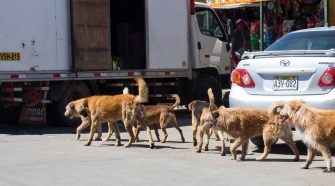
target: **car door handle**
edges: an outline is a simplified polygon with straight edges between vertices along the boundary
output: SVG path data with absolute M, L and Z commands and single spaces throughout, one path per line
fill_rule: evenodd
M 199 50 L 203 49 L 202 48 L 201 43 L 199 41 L 197 44 Z

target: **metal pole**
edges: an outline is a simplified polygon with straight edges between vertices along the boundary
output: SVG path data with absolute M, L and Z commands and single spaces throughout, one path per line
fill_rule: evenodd
M 260 50 L 263 51 L 264 47 L 264 41 L 263 37 L 264 39 L 263 32 L 263 3 L 264 2 L 260 1 Z
M 328 0 L 324 0 L 324 26 L 326 26 L 327 28 L 328 24 Z

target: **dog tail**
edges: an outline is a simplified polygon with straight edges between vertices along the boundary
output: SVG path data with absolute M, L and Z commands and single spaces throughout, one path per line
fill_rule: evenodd
M 210 104 L 209 105 L 210 111 L 216 110 L 214 109 L 217 108 L 214 102 L 215 102 L 215 99 L 211 88 L 209 88 L 208 91 L 209 100 Z
M 180 98 L 177 94 L 173 94 L 172 97 L 175 98 L 175 103 L 167 110 L 171 111 L 180 104 Z
M 281 109 L 284 107 L 285 103 L 281 101 L 280 102 L 274 103 L 270 108 L 268 111 L 268 113 L 272 115 L 276 115 L 279 114 L 278 108 Z
M 136 83 L 137 81 L 138 87 L 138 92 L 139 92 L 135 99 L 135 102 L 140 103 L 144 103 L 148 102 L 148 91 L 149 93 L 147 85 L 143 78 L 135 78 Z
M 196 101 L 193 101 L 189 103 L 188 106 L 189 111 L 191 111 L 193 108 Z

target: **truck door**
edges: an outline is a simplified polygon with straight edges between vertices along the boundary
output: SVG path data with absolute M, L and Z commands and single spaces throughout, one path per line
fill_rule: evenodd
M 198 7 L 196 9 L 196 15 L 198 26 L 198 44 L 200 65 L 203 67 L 213 67 L 219 69 L 221 74 L 226 74 L 230 73 L 230 68 L 229 70 L 230 62 L 230 54 L 227 50 L 226 45 L 228 41 L 227 36 L 222 27 L 220 23 L 218 18 L 213 10 L 208 8 Z
M 71 1 L 72 24 L 72 48 L 74 67 L 74 71 L 91 70 L 106 70 L 110 69 L 111 57 L 110 34 L 110 0 L 73 0 Z

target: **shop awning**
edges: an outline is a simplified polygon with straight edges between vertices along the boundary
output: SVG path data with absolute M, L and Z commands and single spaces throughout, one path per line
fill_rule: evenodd
M 272 0 L 206 0 L 207 4 L 211 6 L 212 8 L 219 9 L 232 9 L 236 8 L 251 7 L 259 7 L 260 5 L 259 1 L 260 2 L 265 2 L 270 1 Z

